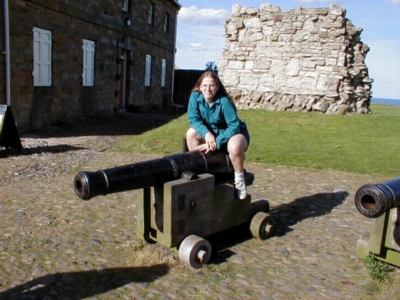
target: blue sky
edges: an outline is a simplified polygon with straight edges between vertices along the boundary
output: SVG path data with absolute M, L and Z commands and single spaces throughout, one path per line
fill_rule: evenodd
M 369 77 L 374 80 L 372 87 L 373 97 L 382 98 L 400 99 L 400 0 L 301 0 L 223 0 L 219 1 L 211 0 L 178 0 L 182 7 L 178 15 L 177 48 L 175 65 L 181 69 L 204 69 L 207 61 L 219 61 L 225 44 L 224 31 L 224 21 L 230 17 L 233 5 L 238 4 L 242 6 L 260 8 L 261 3 L 267 3 L 280 6 L 282 10 L 290 10 L 298 6 L 305 7 L 329 7 L 331 3 L 337 4 L 346 9 L 346 16 L 355 26 L 364 28 L 361 34 L 361 41 L 368 45 L 370 50 L 366 58 L 366 63 L 369 70 Z

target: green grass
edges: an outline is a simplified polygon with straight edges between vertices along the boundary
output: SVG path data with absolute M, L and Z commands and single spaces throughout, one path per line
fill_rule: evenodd
M 372 105 L 371 109 L 373 113 L 368 115 L 354 115 L 344 116 L 297 112 L 282 112 L 259 110 L 239 110 L 239 117 L 247 123 L 251 137 L 250 147 L 246 154 L 246 161 L 270 164 L 318 169 L 325 169 L 368 174 L 378 174 L 388 176 L 397 176 L 400 172 L 400 157 L 398 153 L 400 146 L 400 108 L 381 105 Z M 164 155 L 182 152 L 182 140 L 188 127 L 187 116 L 185 115 L 163 126 L 138 136 L 133 136 L 116 147 L 117 151 L 137 153 L 148 153 Z
M 370 253 L 366 259 L 364 260 L 367 270 L 372 278 L 379 281 L 383 281 L 389 277 L 389 271 L 390 273 L 389 265 L 375 258 L 374 254 Z

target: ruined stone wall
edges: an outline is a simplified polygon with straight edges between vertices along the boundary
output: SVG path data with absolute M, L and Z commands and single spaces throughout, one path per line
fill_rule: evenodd
M 338 5 L 332 5 L 328 8 L 296 8 L 292 10 L 283 11 L 277 6 L 262 4 L 260 9 L 242 7 L 238 5 L 233 6 L 231 18 L 226 21 L 225 27 L 226 45 L 218 65 L 219 73 L 224 84 L 240 109 L 257 108 L 272 110 L 316 111 L 337 114 L 358 113 L 369 113 L 372 80 L 368 76 L 368 69 L 364 61 L 369 48 L 359 40 L 363 28 L 356 27 L 345 17 L 346 11 Z

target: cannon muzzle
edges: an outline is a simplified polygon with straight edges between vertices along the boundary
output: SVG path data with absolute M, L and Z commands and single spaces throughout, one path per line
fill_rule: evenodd
M 227 153 L 221 152 L 212 152 L 207 154 L 197 151 L 192 151 L 168 156 L 161 158 L 98 171 L 92 172 L 80 172 L 75 176 L 74 183 L 75 192 L 82 200 L 88 200 L 96 196 L 153 186 L 164 184 L 166 182 L 181 178 L 184 173 L 189 171 L 196 174 L 209 173 L 218 176 L 233 173 L 232 165 Z
M 355 203 L 356 207 L 361 214 L 367 217 L 371 218 L 375 218 L 380 216 L 392 208 L 400 206 L 400 177 L 380 184 L 368 184 L 360 187 L 356 193 L 355 198 Z

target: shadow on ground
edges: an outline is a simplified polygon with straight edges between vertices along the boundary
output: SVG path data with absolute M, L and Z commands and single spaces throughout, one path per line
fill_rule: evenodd
M 318 217 L 329 214 L 334 208 L 342 204 L 348 196 L 348 192 L 341 191 L 336 193 L 321 193 L 296 199 L 293 202 L 274 207 L 270 212 L 277 222 L 275 236 L 283 236 L 287 233 L 293 230 L 292 226 L 306 219 Z
M 172 112 L 160 114 L 158 113 L 130 113 L 118 114 L 110 116 L 86 117 L 72 123 L 65 123 L 55 124 L 39 130 L 21 133 L 20 137 L 22 145 L 25 138 L 35 139 L 52 138 L 62 138 L 86 136 L 112 136 L 139 135 L 143 133 L 165 125 L 171 121 L 180 117 L 183 113 Z M 61 145 L 53 146 L 41 145 L 36 147 L 24 147 L 20 150 L 9 147 L 4 147 L 0 146 L 0 158 L 12 156 L 37 154 L 38 153 L 57 153 L 87 149 L 83 147 L 75 147 L 68 145 Z
M 115 268 L 75 272 L 59 273 L 46 275 L 0 293 L 0 299 L 13 299 L 17 300 L 24 299 L 45 299 L 47 295 L 53 299 L 77 300 L 102 294 L 133 282 L 140 283 L 149 283 L 165 275 L 169 272 L 169 267 L 165 263 L 147 267 L 137 267 Z
M 19 152 L 18 150 L 14 149 L 0 149 L 0 158 L 6 158 L 12 156 L 30 155 L 34 154 L 45 153 L 60 153 L 72 151 L 77 151 L 86 149 L 88 148 L 80 147 L 76 147 L 68 145 L 57 145 L 53 146 L 43 146 L 32 148 L 24 148 Z
M 296 199 L 292 202 L 283 204 L 273 208 L 268 213 L 274 217 L 276 224 L 275 231 L 273 236 L 268 239 L 272 239 L 283 236 L 289 232 L 295 230 L 292 226 L 299 222 L 309 218 L 321 217 L 330 213 L 336 207 L 340 205 L 345 201 L 349 194 L 346 192 L 342 191 L 335 193 L 321 193 Z M 211 263 L 215 264 L 219 264 L 228 260 L 232 256 L 236 254 L 229 248 L 253 238 L 249 230 L 250 226 L 248 223 L 239 226 L 214 235 L 207 238 L 212 245 L 213 253 Z
M 180 117 L 183 114 L 175 113 L 162 114 L 156 113 L 125 113 L 110 116 L 86 117 L 76 121 L 73 123 L 65 123 L 55 124 L 42 129 L 21 134 L 22 138 L 27 135 L 31 137 L 37 135 L 42 138 L 51 137 L 64 137 L 87 136 L 98 135 L 102 136 L 123 135 L 137 135 L 164 125 L 173 120 Z

